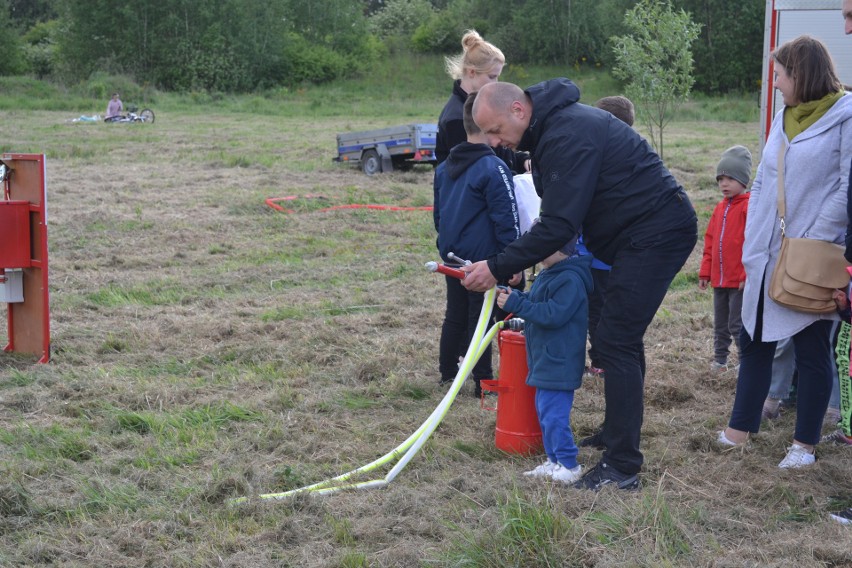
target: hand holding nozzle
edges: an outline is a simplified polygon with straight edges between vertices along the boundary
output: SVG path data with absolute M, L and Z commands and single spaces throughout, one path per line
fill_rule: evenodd
M 461 280 L 465 278 L 465 272 L 459 269 L 449 267 L 443 264 L 440 264 L 433 261 L 425 263 L 425 267 L 429 270 L 433 272 L 437 272 L 445 275 L 457 278 Z

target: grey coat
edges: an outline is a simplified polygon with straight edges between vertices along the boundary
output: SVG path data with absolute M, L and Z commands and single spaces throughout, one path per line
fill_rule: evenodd
M 757 308 L 763 283 L 764 305 L 762 328 L 762 341 L 774 341 L 793 336 L 818 319 L 838 319 L 836 314 L 809 314 L 794 311 L 776 304 L 766 293 L 780 251 L 781 237 L 777 205 L 779 148 L 785 148 L 784 180 L 786 203 L 786 236 L 793 238 L 811 238 L 843 244 L 847 223 L 847 189 L 852 158 L 852 95 L 846 94 L 815 123 L 789 142 L 783 130 L 783 110 L 777 114 L 772 124 L 752 188 L 749 202 L 742 261 L 746 271 L 742 318 L 745 329 L 753 338 L 757 321 Z

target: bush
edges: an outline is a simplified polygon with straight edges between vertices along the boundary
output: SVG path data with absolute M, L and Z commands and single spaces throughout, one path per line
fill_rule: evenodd
M 0 76 L 16 75 L 25 73 L 27 69 L 27 63 L 25 58 L 21 40 L 17 32 L 14 28 L 9 18 L 9 11 L 7 3 L 0 0 L 0 46 L 2 46 L 2 55 L 0 55 Z
M 327 47 L 319 45 L 312 45 L 299 34 L 290 34 L 289 40 L 283 50 L 281 57 L 281 73 L 278 83 L 293 85 L 305 82 L 323 83 L 334 79 L 342 75 L 346 68 L 345 58 Z
M 411 38 L 412 48 L 416 51 L 426 53 L 435 53 L 450 54 L 461 50 L 460 40 L 466 29 L 461 23 L 466 20 L 457 17 L 448 9 L 444 11 L 433 13 L 425 22 L 418 26 Z
M 53 20 L 46 22 L 40 22 L 34 25 L 22 38 L 24 56 L 27 62 L 28 70 L 38 78 L 44 78 L 52 76 L 57 67 L 58 51 L 57 39 L 60 32 L 61 24 L 59 20 Z
M 83 97 L 90 98 L 103 103 L 104 107 L 114 92 L 118 92 L 126 108 L 130 104 L 140 105 L 155 102 L 157 91 L 149 85 L 140 86 L 131 77 L 124 75 L 112 75 L 100 72 L 96 72 L 87 80 L 79 84 L 73 89 Z
M 397 36 L 410 38 L 422 21 L 427 21 L 434 12 L 431 3 L 427 0 L 389 0 L 384 8 L 369 18 L 370 27 L 373 33 L 382 38 Z

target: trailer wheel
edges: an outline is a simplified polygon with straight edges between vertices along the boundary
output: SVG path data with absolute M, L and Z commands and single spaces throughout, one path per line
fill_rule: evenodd
M 381 162 L 378 154 L 375 150 L 371 149 L 366 151 L 362 154 L 361 161 L 361 166 L 362 170 L 366 175 L 371 176 L 376 173 L 380 173 L 382 171 Z

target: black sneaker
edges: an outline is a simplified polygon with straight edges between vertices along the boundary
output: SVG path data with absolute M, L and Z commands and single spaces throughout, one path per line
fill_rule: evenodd
M 592 447 L 599 450 L 604 450 L 607 448 L 603 442 L 603 434 L 602 430 L 599 430 L 590 436 L 582 438 L 578 444 L 581 447 Z
M 851 507 L 844 510 L 832 513 L 830 513 L 831 518 L 836 521 L 842 524 L 852 524 L 852 507 Z
M 601 461 L 595 467 L 590 470 L 579 480 L 572 485 L 576 489 L 588 489 L 596 492 L 601 490 L 606 485 L 613 484 L 618 489 L 629 491 L 635 491 L 639 489 L 639 480 L 637 474 L 626 474 L 621 472 Z

